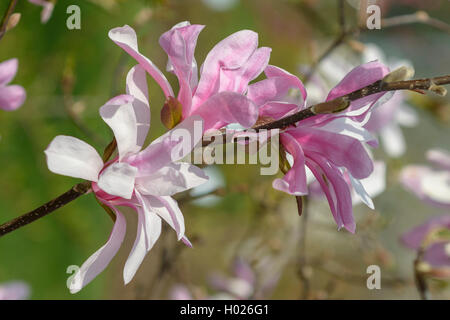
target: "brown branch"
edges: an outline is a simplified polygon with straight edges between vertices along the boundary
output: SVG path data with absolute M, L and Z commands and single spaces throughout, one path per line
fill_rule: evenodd
M 18 0 L 11 0 L 5 13 L 0 24 L 0 39 L 3 37 L 6 32 L 7 26 L 8 26 L 8 22 L 10 18 L 13 13 Z
M 83 182 L 74 186 L 69 190 L 63 194 L 56 198 L 50 201 L 36 209 L 1 225 L 0 226 L 0 238 L 10 232 L 20 228 L 36 220 L 41 218 L 63 206 L 74 200 L 80 196 L 90 191 L 91 186 L 90 182 Z
M 265 130 L 276 129 L 283 129 L 300 121 L 319 114 L 340 112 L 348 106 L 350 102 L 378 93 L 383 92 L 399 90 L 428 90 L 439 93 L 443 89 L 440 85 L 449 84 L 450 82 L 450 75 L 446 76 L 426 79 L 420 79 L 404 81 L 386 82 L 382 80 L 379 80 L 363 88 L 354 91 L 341 97 L 325 102 L 313 105 L 289 116 L 254 128 L 256 130 L 267 129 Z
M 386 18 L 381 21 L 382 28 L 399 26 L 407 24 L 417 23 L 421 23 L 430 26 L 447 33 L 450 34 L 450 25 L 445 22 L 435 18 L 431 17 L 424 11 L 417 11 L 416 13 L 397 16 L 395 17 Z

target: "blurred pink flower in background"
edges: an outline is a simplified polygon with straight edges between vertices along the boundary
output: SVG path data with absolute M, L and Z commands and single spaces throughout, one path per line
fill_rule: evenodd
M 405 188 L 414 194 L 420 199 L 432 205 L 443 208 L 450 208 L 450 153 L 444 150 L 438 149 L 431 149 L 426 154 L 427 159 L 435 165 L 434 168 L 421 165 L 409 165 L 402 169 L 400 177 L 401 182 Z
M 0 300 L 24 300 L 29 298 L 30 294 L 30 289 L 28 285 L 24 282 L 20 281 L 12 281 L 0 284 Z
M 434 277 L 445 278 L 450 277 L 450 214 L 440 216 L 432 217 L 423 224 L 415 228 L 404 234 L 401 238 L 402 243 L 409 248 L 417 250 L 422 250 L 421 264 L 420 267 L 421 271 L 426 273 Z
M 278 282 L 279 278 L 279 274 L 270 274 L 270 279 L 266 277 L 269 273 L 262 275 L 263 279 L 263 285 L 257 283 L 257 275 L 248 263 L 242 258 L 238 257 L 233 262 L 232 270 L 233 276 L 229 277 L 224 276 L 218 273 L 214 273 L 209 276 L 208 283 L 213 292 L 209 294 L 199 291 L 189 289 L 185 286 L 180 284 L 175 285 L 170 291 L 169 295 L 171 299 L 176 300 L 209 299 L 207 300 L 236 300 L 259 299 L 267 299 L 272 290 Z
M 104 164 L 102 159 L 94 148 L 79 139 L 67 136 L 56 136 L 46 150 L 47 162 L 50 172 L 92 181 L 92 188 L 97 198 L 115 213 L 115 223 L 108 242 L 88 259 L 74 276 L 70 288 L 72 293 L 78 292 L 104 270 L 119 249 L 124 238 L 126 229 L 125 218 L 116 206 L 125 206 L 134 209 L 138 215 L 137 236 L 132 250 L 125 265 L 123 275 L 125 284 L 130 282 L 147 253 L 154 245 L 161 233 L 161 219 L 165 220 L 177 233 L 178 239 L 191 246 L 185 235 L 184 218 L 176 202 L 171 196 L 176 193 L 195 187 L 207 181 L 208 177 L 199 168 L 187 163 L 177 161 L 185 157 L 200 140 L 202 135 L 194 133 L 194 121 L 202 121 L 198 116 L 191 117 L 164 135 L 155 140 L 151 144 L 141 151 L 150 126 L 150 114 L 145 71 L 139 65 L 132 68 L 127 76 L 127 94 L 115 97 L 100 108 L 100 115 L 112 130 L 117 141 L 118 157 Z
M 31 3 L 40 6 L 42 6 L 41 17 L 41 23 L 45 24 L 50 18 L 53 12 L 55 4 L 54 5 L 55 0 L 27 0 Z
M 18 60 L 15 58 L 0 63 L 0 109 L 8 111 L 16 110 L 18 108 L 23 104 L 26 98 L 26 94 L 25 90 L 22 86 L 16 85 L 7 85 L 12 81 L 16 74 L 18 69 Z
M 178 79 L 180 88 L 177 97 L 182 106 L 182 120 L 194 115 L 200 115 L 204 121 L 204 130 L 218 129 L 232 123 L 237 123 L 246 128 L 250 127 L 256 122 L 258 114 L 257 108 L 253 102 L 245 96 L 249 82 L 256 78 L 266 67 L 270 56 L 271 49 L 266 47 L 258 48 L 258 36 L 254 31 L 243 30 L 233 34 L 218 43 L 208 54 L 200 70 L 200 79 L 194 53 L 198 36 L 204 27 L 203 25 L 192 25 L 188 22 L 181 22 L 162 35 L 159 41 L 161 46 L 168 55 L 167 71 L 174 73 Z M 112 29 L 109 33 L 109 37 L 135 59 L 157 82 L 161 87 L 166 97 L 175 97 L 173 90 L 163 73 L 147 58 L 139 52 L 137 44 L 137 37 L 134 30 L 127 26 Z

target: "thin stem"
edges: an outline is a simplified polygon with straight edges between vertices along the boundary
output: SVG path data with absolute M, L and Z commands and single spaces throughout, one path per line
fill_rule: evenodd
M 0 226 L 0 238 L 8 233 L 18 229 L 36 220 L 41 218 L 74 200 L 80 196 L 87 193 L 90 189 L 90 182 L 83 182 L 74 186 L 69 190 L 63 194 L 56 198 L 50 201 L 36 209 L 1 225 Z
M 303 199 L 300 199 L 303 202 L 302 207 L 302 214 L 300 231 L 299 250 L 298 271 L 299 277 L 302 283 L 302 287 L 301 298 L 304 300 L 308 299 L 310 295 L 310 277 L 307 271 L 308 262 L 306 256 L 306 243 L 307 239 L 308 209 L 308 199 L 304 196 Z M 299 200 L 299 199 L 297 199 L 297 205 Z
M 420 270 L 420 266 L 422 259 L 423 253 L 423 249 L 419 249 L 417 256 L 414 262 L 414 271 L 415 281 L 416 287 L 422 300 L 430 300 L 430 294 L 429 292 L 425 274 Z
M 10 18 L 13 13 L 18 0 L 11 0 L 5 13 L 0 24 L 0 39 L 3 37 L 6 32 L 6 29 L 8 25 L 8 22 Z

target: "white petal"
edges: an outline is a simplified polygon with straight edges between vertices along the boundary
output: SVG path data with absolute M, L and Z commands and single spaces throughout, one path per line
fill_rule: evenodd
M 127 90 L 127 94 L 128 94 L 134 97 L 134 99 L 132 103 L 135 114 L 137 127 L 137 145 L 142 148 L 146 138 L 150 125 L 150 109 L 148 99 L 148 89 L 145 70 L 139 65 L 135 65 L 129 72 L 126 79 Z
M 358 203 L 358 199 L 362 201 L 365 204 L 371 209 L 373 210 L 374 209 L 374 205 L 372 200 L 370 196 L 364 187 L 360 180 L 353 178 L 351 174 L 349 173 L 348 173 L 352 187 L 353 187 L 354 195 L 358 196 L 357 197 L 356 199 L 353 195 L 352 198 L 353 205 L 357 203 Z
M 78 292 L 95 278 L 100 273 L 105 269 L 120 248 L 124 238 L 126 230 L 126 222 L 124 217 L 118 210 L 113 207 L 110 208 L 114 210 L 116 216 L 116 220 L 112 231 L 107 243 L 86 260 L 76 274 L 73 276 L 72 281 L 69 286 L 70 292 L 73 294 Z
M 185 226 L 183 214 L 179 208 L 177 203 L 174 199 L 169 196 L 163 196 L 159 197 L 153 196 L 143 196 L 144 199 L 149 207 L 149 210 L 156 213 L 163 219 L 176 231 L 178 240 L 185 238 L 184 236 L 185 230 Z
M 102 118 L 112 130 L 116 140 L 119 153 L 119 160 L 123 159 L 127 155 L 138 152 L 140 148 L 137 143 L 137 122 L 132 102 L 121 105 L 110 102 L 109 102 L 100 108 L 100 114 Z
M 419 120 L 419 118 L 416 111 L 408 105 L 404 104 L 403 104 L 399 106 L 395 115 L 396 121 L 401 125 L 407 127 L 411 127 L 416 126 Z
M 208 181 L 208 176 L 199 168 L 190 164 L 181 162 L 179 163 L 170 163 L 156 172 L 148 176 L 140 177 L 136 178 L 136 187 L 144 194 L 162 196 L 169 196 L 198 186 Z
M 131 199 L 134 190 L 135 178 L 138 169 L 126 163 L 114 163 L 107 167 L 101 174 L 98 183 L 98 185 L 101 189 L 109 194 L 121 197 L 125 199 Z
M 386 152 L 389 156 L 394 158 L 399 157 L 405 153 L 406 149 L 406 144 L 404 140 L 404 137 L 400 128 L 397 124 L 391 123 L 380 130 L 379 134 L 382 141 L 382 144 Z
M 431 172 L 423 177 L 421 182 L 422 192 L 431 199 L 435 201 L 447 204 L 450 204 L 450 172 L 446 171 L 437 171 L 435 172 Z
M 373 135 L 358 122 L 346 117 L 341 117 L 333 120 L 329 122 L 320 128 L 328 131 L 345 135 L 352 137 L 362 142 L 370 141 L 374 139 Z
M 138 214 L 137 233 L 135 242 L 128 258 L 125 264 L 123 275 L 125 284 L 128 284 L 133 278 L 146 255 L 154 245 L 158 239 L 161 233 L 161 220 L 155 213 L 151 212 L 142 199 L 141 194 L 136 193 L 138 199 L 142 206 L 136 208 Z
M 103 166 L 103 161 L 95 149 L 88 144 L 76 138 L 68 136 L 62 136 L 62 135 L 54 138 L 45 151 L 47 159 L 47 163 L 49 170 L 55 173 L 72 177 L 85 179 L 87 180 L 96 182 L 98 179 L 98 175 Z

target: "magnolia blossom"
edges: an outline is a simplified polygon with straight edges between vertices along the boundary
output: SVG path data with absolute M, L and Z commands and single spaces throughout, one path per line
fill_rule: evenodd
M 450 277 L 450 241 L 448 235 L 450 231 L 450 214 L 443 215 L 431 218 L 423 224 L 411 230 L 403 235 L 401 240 L 404 245 L 415 250 L 422 250 L 420 267 L 422 271 L 427 273 L 435 277 L 439 277 L 443 278 Z
M 258 36 L 254 31 L 243 30 L 233 34 L 218 43 L 208 54 L 200 70 L 200 78 L 198 74 L 197 62 L 194 55 L 197 39 L 204 26 L 200 25 L 192 25 L 188 22 L 183 22 L 176 25 L 160 37 L 159 43 L 168 56 L 167 71 L 174 73 L 178 79 L 180 89 L 176 98 L 182 104 L 182 120 L 194 115 L 200 115 L 204 121 L 204 130 L 218 129 L 232 123 L 237 123 L 246 128 L 250 127 L 256 122 L 258 115 L 258 108 L 252 100 L 245 96 L 249 82 L 255 79 L 266 67 L 269 60 L 271 49 L 266 47 L 258 48 Z M 112 29 L 109 33 L 109 37 L 129 54 L 155 79 L 162 89 L 166 97 L 175 97 L 173 90 L 163 73 L 147 58 L 139 52 L 135 31 L 131 27 L 127 26 Z
M 372 133 L 377 135 L 381 139 L 381 144 L 387 154 L 391 157 L 398 157 L 403 155 L 406 150 L 406 146 L 405 139 L 402 132 L 401 127 L 412 127 L 416 125 L 418 121 L 417 115 L 413 108 L 406 103 L 406 93 L 398 91 L 393 94 L 391 99 L 380 105 L 371 112 L 370 117 L 364 127 Z M 361 57 L 353 60 L 346 55 L 333 54 L 326 58 L 319 66 L 317 72 L 312 75 L 307 87 L 310 102 L 315 103 L 321 102 L 322 97 L 331 86 L 330 84 L 336 83 L 348 73 L 355 66 L 361 62 L 365 63 L 376 60 L 388 65 L 391 70 L 396 69 L 401 66 L 408 66 L 412 67 L 410 62 L 405 60 L 392 59 L 388 59 L 382 50 L 377 46 L 373 44 L 365 44 Z M 301 70 L 307 72 L 307 68 L 302 67 Z M 372 144 L 376 145 L 375 140 Z
M 431 149 L 426 154 L 427 159 L 435 165 L 434 168 L 421 165 L 411 165 L 404 168 L 401 173 L 400 180 L 406 189 L 410 191 L 420 199 L 435 206 L 443 208 L 450 208 L 450 153 L 444 150 L 436 149 Z
M 39 6 L 42 6 L 41 17 L 41 23 L 45 24 L 50 18 L 53 12 L 56 0 L 28 0 L 29 2 Z
M 201 139 L 201 128 L 199 135 L 194 132 L 194 122 L 202 120 L 197 116 L 191 117 L 141 150 L 150 125 L 150 113 L 145 72 L 139 65 L 132 68 L 127 76 L 127 94 L 113 98 L 100 108 L 100 115 L 113 132 L 117 141 L 118 157 L 105 163 L 94 148 L 82 141 L 73 137 L 57 136 L 46 149 L 47 163 L 50 170 L 55 173 L 92 181 L 92 189 L 98 199 L 115 213 L 116 219 L 109 240 L 83 264 L 73 278 L 70 288 L 72 293 L 77 292 L 104 270 L 119 249 L 124 238 L 126 229 L 124 216 L 116 207 L 125 206 L 134 209 L 138 215 L 137 236 L 134 245 L 125 265 L 123 275 L 125 284 L 130 282 L 147 253 L 154 245 L 161 233 L 161 219 L 165 220 L 177 233 L 178 239 L 189 245 L 189 241 L 185 235 L 184 218 L 176 202 L 171 196 L 176 193 L 195 187 L 207 181 L 207 176 L 198 168 L 190 164 L 178 161 L 186 156 Z
M 347 182 L 349 180 L 353 188 L 367 205 L 373 209 L 373 203 L 362 184 L 359 180 L 368 177 L 373 170 L 373 162 L 362 144 L 373 142 L 374 138 L 363 126 L 367 121 L 371 111 L 378 104 L 384 102 L 381 98 L 385 93 L 378 93 L 351 102 L 350 106 L 342 113 L 334 114 L 323 114 L 308 118 L 287 129 L 280 134 L 280 140 L 286 152 L 292 156 L 293 160 L 292 166 L 282 179 L 276 179 L 273 183 L 273 187 L 292 195 L 299 196 L 308 194 L 306 167 L 310 170 L 319 183 L 329 203 L 332 214 L 339 228 L 345 227 L 349 231 L 353 233 L 356 227 L 353 217 L 352 206 L 351 188 Z M 260 108 L 260 117 L 267 117 L 276 119 L 305 108 L 306 92 L 300 80 L 292 75 L 280 69 L 269 66 L 265 71 L 267 78 L 250 86 L 248 95 L 257 101 Z M 366 86 L 382 78 L 389 72 L 387 67 L 375 61 L 357 67 L 347 74 L 338 85 L 331 90 L 324 101 L 329 101 Z M 302 96 L 301 103 L 292 102 L 292 97 L 286 94 L 291 87 L 299 90 Z M 275 87 L 283 90 L 270 90 L 275 82 L 282 85 Z M 284 107 L 285 114 L 279 112 L 280 106 Z
M 30 294 L 30 290 L 29 286 L 25 283 L 21 281 L 13 281 L 9 282 L 0 284 L 0 300 L 23 300 L 28 299 L 28 298 Z
M 8 85 L 16 75 L 18 67 L 18 60 L 15 58 L 0 63 L 0 109 L 8 111 L 16 110 L 18 108 L 23 104 L 26 98 L 26 93 L 23 87 L 18 85 Z

